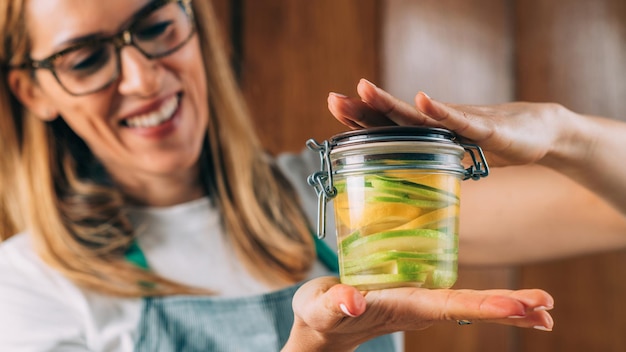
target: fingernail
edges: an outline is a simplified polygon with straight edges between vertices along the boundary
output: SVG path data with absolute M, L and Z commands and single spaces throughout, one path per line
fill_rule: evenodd
M 343 303 L 342 303 L 339 305 L 342 312 L 347 315 L 351 317 L 356 317 L 356 315 L 355 315 L 348 310 L 347 306 Z
M 513 315 L 511 316 L 506 317 L 509 319 L 518 319 L 525 318 L 525 316 L 523 315 Z
M 533 328 L 541 331 L 549 331 L 547 332 L 553 331 L 551 330 L 553 329 L 549 328 L 539 325 L 535 326 L 533 326 Z
M 329 95 L 340 98 L 347 98 L 347 96 L 339 93 L 331 92 L 330 91 Z
M 429 95 L 422 91 L 421 93 L 430 100 L 431 98 Z
M 368 80 L 364 78 L 360 79 L 367 84 L 374 88 L 377 88 L 377 86 Z
M 553 309 L 553 307 L 551 306 L 539 306 L 532 309 L 535 311 L 547 311 Z

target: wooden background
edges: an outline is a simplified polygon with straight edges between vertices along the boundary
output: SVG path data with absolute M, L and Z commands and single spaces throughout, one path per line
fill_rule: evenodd
M 326 96 L 331 90 L 354 96 L 358 78 L 365 77 L 409 102 L 420 89 L 441 100 L 479 104 L 517 100 L 558 102 L 576 111 L 626 119 L 626 0 L 302 0 L 213 0 L 232 44 L 233 63 L 238 72 L 264 145 L 270 152 L 301 151 L 307 138 L 323 140 L 345 129 L 326 110 Z M 626 252 L 615 252 L 510 268 L 461 268 L 457 288 L 540 287 L 552 293 L 558 303 L 553 313 L 556 323 L 553 333 L 484 324 L 461 327 L 452 324 L 442 324 L 424 331 L 407 333 L 406 351 L 540 352 L 545 351 L 626 351 L 625 317 L 626 313 Z

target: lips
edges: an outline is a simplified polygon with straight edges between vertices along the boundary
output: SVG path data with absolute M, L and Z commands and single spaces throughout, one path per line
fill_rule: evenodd
M 163 104 L 157 109 L 148 113 L 137 115 L 126 119 L 122 121 L 122 125 L 132 128 L 149 128 L 158 126 L 172 119 L 179 105 L 180 99 L 178 95 L 174 95 L 163 102 Z

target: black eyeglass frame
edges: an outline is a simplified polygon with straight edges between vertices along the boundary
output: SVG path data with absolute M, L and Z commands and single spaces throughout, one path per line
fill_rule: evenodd
M 191 4 L 191 0 L 157 0 L 150 3 L 136 14 L 132 23 L 125 29 L 113 35 L 107 37 L 90 39 L 76 45 L 69 47 L 51 55 L 41 60 L 29 60 L 21 64 L 9 66 L 10 69 L 29 70 L 47 69 L 51 72 L 61 87 L 69 94 L 75 96 L 81 96 L 95 93 L 107 88 L 111 84 L 118 79 L 120 72 L 120 51 L 124 46 L 131 45 L 141 52 L 147 59 L 155 59 L 167 56 L 181 48 L 192 38 L 196 31 L 195 21 L 193 11 Z M 117 66 L 115 75 L 101 87 L 77 94 L 68 90 L 59 78 L 54 67 L 53 62 L 60 57 L 89 46 L 93 46 L 109 43 L 114 45 L 117 58 L 116 62 Z M 171 3 L 178 3 L 188 17 L 191 27 L 189 35 L 180 43 L 174 47 L 164 52 L 155 55 L 145 52 L 133 39 L 134 30 L 136 25 L 155 11 Z

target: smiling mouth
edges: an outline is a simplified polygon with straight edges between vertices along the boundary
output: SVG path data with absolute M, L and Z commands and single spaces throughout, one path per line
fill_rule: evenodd
M 123 120 L 122 125 L 133 128 L 149 128 L 158 126 L 172 119 L 179 106 L 180 98 L 178 95 L 174 95 L 163 103 L 158 110 Z

